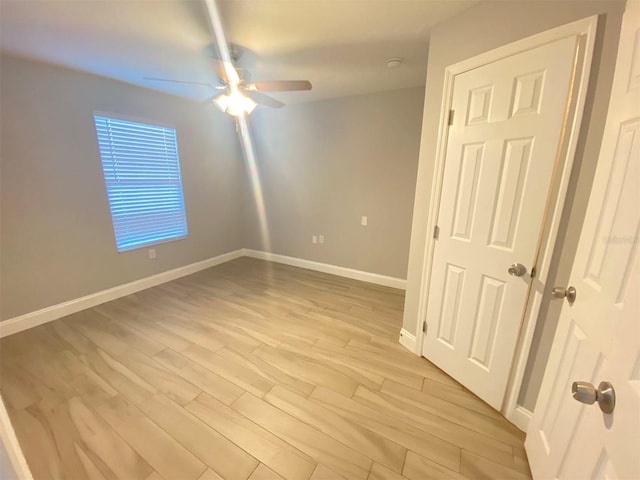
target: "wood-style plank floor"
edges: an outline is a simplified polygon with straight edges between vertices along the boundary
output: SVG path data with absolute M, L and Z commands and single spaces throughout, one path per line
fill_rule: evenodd
M 405 297 L 401 291 L 296 268 L 243 258 L 128 296 L 3 339 L 0 344 L 1 391 L 26 459 L 36 479 L 80 479 L 319 480 L 360 479 L 365 480 L 531 478 L 520 432 L 495 411 L 426 360 L 414 356 L 397 343 Z

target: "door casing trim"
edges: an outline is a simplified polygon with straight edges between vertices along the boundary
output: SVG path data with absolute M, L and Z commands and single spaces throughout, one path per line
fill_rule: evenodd
M 501 410 L 505 417 L 525 432 L 530 417 L 517 414 L 523 409 L 517 403 L 543 295 L 565 202 L 584 110 L 596 35 L 598 16 L 594 15 L 514 42 L 451 65 L 445 69 L 444 83 L 436 148 L 435 165 L 428 213 L 426 246 L 422 264 L 416 325 L 415 354 L 422 355 L 424 333 L 420 327 L 426 316 L 435 241 L 431 233 L 437 224 L 448 139 L 448 114 L 452 103 L 454 80 L 457 75 L 516 54 L 568 37 L 578 37 L 580 44 L 580 54 L 576 68 L 571 111 L 569 117 L 567 134 L 564 141 L 562 160 L 556 185 L 551 187 L 555 198 L 545 224 L 536 275 L 522 319 L 520 333 L 512 362 L 512 368 Z

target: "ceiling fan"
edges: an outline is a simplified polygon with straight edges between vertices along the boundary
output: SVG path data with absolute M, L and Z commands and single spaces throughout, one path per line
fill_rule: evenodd
M 251 113 L 258 104 L 273 108 L 282 108 L 285 104 L 261 92 L 279 92 L 312 90 L 312 84 L 307 80 L 281 80 L 251 81 L 247 70 L 234 66 L 239 57 L 240 49 L 234 45 L 232 49 L 232 62 L 226 61 L 214 58 L 218 78 L 218 82 L 210 83 L 198 82 L 150 77 L 144 77 L 148 80 L 207 86 L 220 91 L 208 99 L 204 103 L 212 102 L 222 111 L 234 116 Z

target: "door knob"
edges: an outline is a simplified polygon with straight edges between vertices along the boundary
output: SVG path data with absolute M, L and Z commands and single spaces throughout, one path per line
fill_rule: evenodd
M 524 275 L 527 271 L 526 267 L 523 265 L 518 263 L 514 263 L 508 268 L 508 272 L 510 275 L 520 277 Z
M 597 401 L 602 412 L 609 414 L 613 412 L 615 407 L 615 391 L 612 384 L 609 382 L 604 381 L 600 383 L 597 390 L 590 382 L 584 382 L 578 381 L 572 384 L 572 397 L 579 402 L 589 405 L 591 405 Z
M 557 298 L 565 298 L 566 296 L 567 301 L 571 304 L 575 302 L 577 293 L 574 287 L 571 286 L 567 288 L 561 287 L 554 287 L 552 291 L 552 295 Z

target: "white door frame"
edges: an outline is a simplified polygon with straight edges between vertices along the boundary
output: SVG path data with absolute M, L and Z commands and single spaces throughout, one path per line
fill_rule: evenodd
M 416 330 L 415 353 L 422 355 L 423 335 L 422 323 L 426 318 L 428 297 L 435 242 L 432 233 L 437 224 L 448 139 L 448 113 L 451 107 L 455 76 L 496 61 L 570 36 L 577 36 L 579 44 L 578 53 L 575 59 L 575 78 L 571 88 L 572 102 L 565 116 L 564 130 L 557 156 L 551 195 L 548 201 L 546 219 L 539 245 L 539 256 L 536 265 L 536 275 L 533 281 L 526 308 L 523 315 L 518 344 L 516 348 L 502 411 L 509 420 L 525 432 L 532 413 L 516 404 L 530 349 L 549 269 L 566 195 L 582 119 L 593 53 L 598 16 L 592 16 L 506 45 L 447 67 L 445 73 L 433 179 L 428 216 L 426 246 L 423 260 Z

